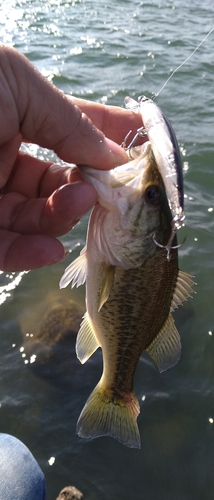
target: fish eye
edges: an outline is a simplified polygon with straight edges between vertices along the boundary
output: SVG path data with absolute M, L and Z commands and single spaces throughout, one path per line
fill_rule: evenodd
M 161 194 L 161 190 L 159 186 L 151 184 L 151 185 L 148 186 L 145 191 L 145 197 L 147 202 L 152 205 L 156 205 L 160 202 Z

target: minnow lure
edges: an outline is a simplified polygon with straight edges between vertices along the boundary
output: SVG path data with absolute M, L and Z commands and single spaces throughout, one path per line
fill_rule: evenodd
M 143 95 L 138 98 L 138 102 L 130 97 L 125 97 L 125 107 L 133 111 L 141 113 L 142 119 L 144 125 L 138 130 L 128 147 L 126 147 L 126 142 L 131 130 L 127 135 L 123 142 L 123 146 L 129 152 L 131 158 L 131 149 L 135 144 L 139 137 L 147 136 L 151 144 L 153 153 L 164 183 L 170 207 L 174 215 L 171 223 L 172 229 L 168 243 L 165 247 L 167 252 L 167 259 L 170 260 L 170 250 L 173 249 L 172 243 L 175 235 L 180 227 L 182 226 L 185 218 L 184 209 L 184 200 L 183 177 L 182 166 L 179 148 L 175 134 L 171 124 L 161 110 L 154 101 L 159 95 L 173 76 L 195 53 L 213 31 L 213 26 L 203 39 L 191 53 L 172 73 L 165 82 L 157 94 L 151 99 Z M 157 246 L 164 247 L 156 241 L 154 235 L 153 240 Z
M 173 128 L 161 110 L 153 100 L 141 95 L 137 101 L 129 97 L 125 97 L 125 107 L 141 114 L 144 125 L 138 129 L 132 141 L 126 149 L 130 150 L 134 145 L 136 141 L 139 137 L 147 136 L 151 144 L 152 149 L 157 165 L 162 177 L 171 209 L 174 215 L 172 222 L 172 231 L 168 242 L 165 247 L 167 252 L 167 259 L 170 260 L 170 251 L 173 247 L 171 245 L 176 233 L 183 223 L 185 218 L 184 209 L 184 200 L 183 177 L 182 166 L 179 148 Z M 156 241 L 154 237 L 154 242 L 159 245 Z

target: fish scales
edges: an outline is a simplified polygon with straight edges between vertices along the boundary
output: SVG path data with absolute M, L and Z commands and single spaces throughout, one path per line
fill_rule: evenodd
M 157 249 L 155 255 L 140 267 L 125 271 L 119 268 L 115 268 L 115 276 L 114 283 L 107 302 L 103 306 L 100 312 L 100 317 L 99 322 L 94 324 L 97 331 L 101 329 L 106 339 L 102 343 L 102 348 L 104 360 L 104 375 L 108 383 L 108 387 L 113 387 L 117 391 L 123 390 L 125 391 L 132 390 L 134 372 L 140 356 L 143 350 L 147 348 L 157 335 L 168 316 L 174 290 L 176 285 L 178 270 L 176 252 L 173 252 L 170 262 L 167 262 L 164 249 Z
M 89 222 L 86 245 L 79 256 L 65 271 L 60 283 L 61 288 L 71 282 L 74 287 L 86 282 L 86 311 L 77 337 L 76 350 L 79 360 L 83 363 L 93 354 L 98 347 L 102 347 L 103 363 L 103 373 L 100 380 L 88 399 L 77 422 L 77 433 L 83 438 L 95 438 L 101 436 L 110 436 L 130 447 L 140 447 L 140 437 L 137 421 L 140 408 L 133 386 L 134 373 L 142 351 L 146 349 L 160 372 L 165 370 L 177 363 L 181 351 L 180 337 L 171 314 L 172 310 L 180 305 L 192 292 L 193 281 L 190 275 L 178 270 L 178 256 L 176 236 L 174 237 L 170 260 L 167 259 L 164 246 L 170 237 L 172 216 L 168 203 L 164 185 L 152 152 L 150 141 L 134 152 L 136 159 L 109 172 L 97 171 L 91 168 L 81 167 L 81 172 L 87 181 L 92 183 L 97 191 L 99 203 L 94 207 Z M 159 245 L 153 240 L 158 239 Z

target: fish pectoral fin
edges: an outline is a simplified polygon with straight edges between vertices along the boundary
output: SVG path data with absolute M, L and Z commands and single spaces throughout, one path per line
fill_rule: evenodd
M 99 312 L 104 304 L 108 299 L 110 293 L 114 283 L 114 279 L 115 267 L 111 265 L 106 265 L 105 267 L 104 274 L 102 282 L 101 290 L 100 295 L 100 301 L 98 311 Z
M 174 319 L 170 313 L 164 325 L 158 334 L 152 342 L 146 349 L 148 353 L 157 367 L 160 372 L 164 371 L 173 366 L 177 363 L 180 357 L 181 349 L 180 335 L 174 323 Z
M 185 301 L 190 297 L 191 297 L 193 293 L 195 293 L 192 287 L 192 285 L 196 284 L 193 280 L 193 276 L 183 271 L 179 270 L 175 290 L 173 295 L 171 304 L 170 311 L 171 312 Z
M 86 247 L 84 247 L 77 258 L 66 268 L 64 273 L 60 281 L 59 286 L 61 288 L 65 288 L 71 281 L 71 288 L 78 287 L 84 283 L 86 279 L 87 262 L 86 251 Z
M 116 439 L 123 444 L 132 448 L 140 448 L 140 436 L 138 426 L 136 420 L 140 410 L 139 403 L 135 394 L 131 393 L 124 395 L 118 394 L 103 387 L 100 381 L 89 397 L 79 417 L 77 424 L 77 433 L 81 438 L 91 439 L 103 436 L 110 436 Z
M 77 336 L 76 345 L 76 351 L 77 357 L 82 364 L 84 364 L 100 345 L 97 339 L 90 321 L 90 320 L 87 311 L 83 317 L 83 320 L 80 326 L 80 329 Z

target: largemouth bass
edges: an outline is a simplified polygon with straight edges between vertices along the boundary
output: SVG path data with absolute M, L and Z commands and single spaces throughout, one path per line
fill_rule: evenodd
M 172 216 L 168 203 L 163 182 L 152 152 L 150 141 L 139 148 L 133 148 L 136 159 L 109 171 L 99 171 L 86 167 L 79 168 L 85 179 L 93 184 L 98 194 L 98 203 L 93 209 L 88 228 L 86 245 L 79 256 L 66 270 L 60 282 L 60 287 L 65 287 L 70 281 L 74 287 L 86 283 L 86 311 L 77 337 L 76 350 L 78 359 L 84 364 L 100 345 L 103 356 L 103 373 L 99 382 L 88 399 L 80 415 L 77 425 L 77 435 L 86 438 L 95 438 L 101 436 L 111 436 L 130 447 L 140 447 L 140 435 L 136 419 L 140 410 L 139 403 L 133 389 L 133 379 L 136 367 L 143 350 L 147 350 L 158 369 L 163 371 L 177 363 L 181 349 L 180 337 L 171 314 L 172 310 L 182 303 L 191 294 L 193 282 L 191 276 L 178 270 L 178 249 L 172 250 L 170 261 L 167 260 L 165 250 L 154 243 L 154 236 L 163 245 L 169 240 Z M 176 247 L 176 235 L 173 242 Z

